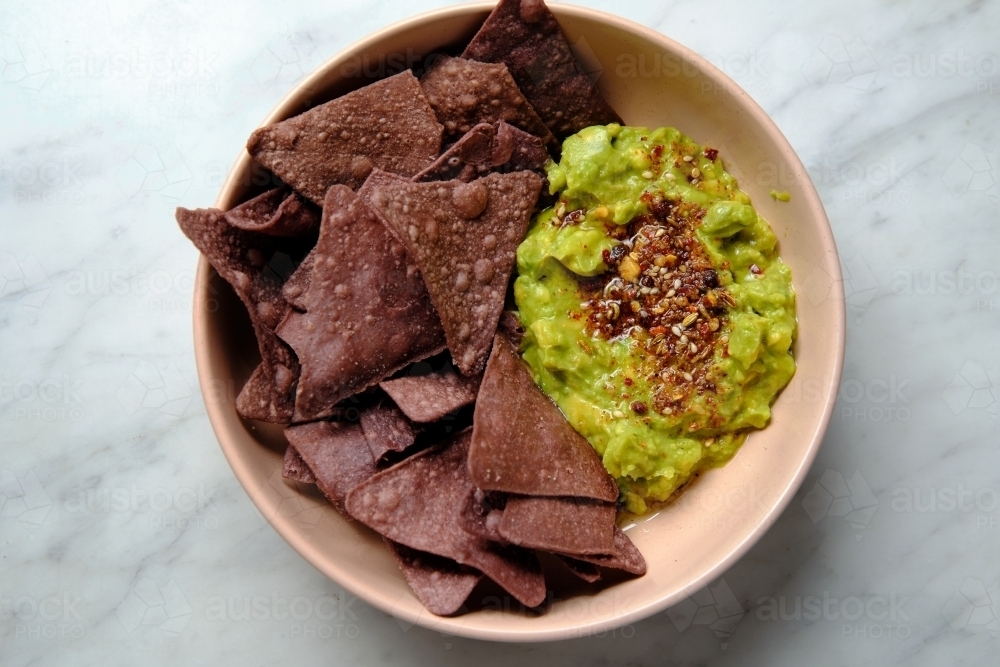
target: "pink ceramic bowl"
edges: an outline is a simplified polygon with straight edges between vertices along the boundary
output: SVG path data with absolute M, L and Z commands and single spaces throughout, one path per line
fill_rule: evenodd
M 797 374 L 774 405 L 772 423 L 752 436 L 727 466 L 702 475 L 677 501 L 632 526 L 627 532 L 648 561 L 646 576 L 592 587 L 555 576 L 552 600 L 540 614 L 512 611 L 500 592 L 479 594 L 474 611 L 451 619 L 432 615 L 415 599 L 378 535 L 357 523 L 346 521 L 314 491 L 283 480 L 281 473 L 284 440 L 280 427 L 243 421 L 236 413 L 231 387 L 240 388 L 258 361 L 253 335 L 242 305 L 203 259 L 200 263 L 195 288 L 194 324 L 197 365 L 208 414 L 226 457 L 253 502 L 276 529 L 306 560 L 353 594 L 406 622 L 457 635 L 501 641 L 542 641 L 588 635 L 638 620 L 673 605 L 717 578 L 764 534 L 792 499 L 815 458 L 834 405 L 843 361 L 845 320 L 839 261 L 828 221 L 807 172 L 781 132 L 758 105 L 729 78 L 703 58 L 655 31 L 606 13 L 563 4 L 550 7 L 609 102 L 629 125 L 675 126 L 701 143 L 715 147 L 780 239 L 780 255 L 792 267 L 798 298 Z M 411 18 L 374 33 L 336 55 L 297 85 L 261 124 L 283 120 L 314 104 L 368 83 L 359 73 L 468 42 L 491 10 L 491 2 L 447 8 Z M 214 205 L 226 210 L 248 197 L 253 179 L 251 158 L 242 151 Z M 774 174 L 783 174 L 781 186 L 792 194 L 790 203 L 775 202 L 769 195 Z

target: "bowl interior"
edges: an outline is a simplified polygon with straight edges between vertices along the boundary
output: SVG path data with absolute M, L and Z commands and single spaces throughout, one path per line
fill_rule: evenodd
M 553 597 L 542 613 L 520 611 L 502 591 L 485 586 L 475 591 L 470 614 L 444 619 L 428 613 L 412 595 L 390 555 L 374 532 L 344 519 L 312 489 L 281 478 L 284 439 L 279 426 L 244 421 L 235 413 L 234 398 L 258 361 L 255 342 L 243 305 L 202 259 L 195 288 L 195 343 L 200 381 L 210 419 L 225 454 L 248 495 L 281 535 L 314 566 L 365 601 L 406 621 L 453 634 L 494 640 L 529 641 L 582 636 L 633 621 L 676 603 L 713 580 L 746 551 L 776 519 L 797 490 L 816 453 L 832 409 L 841 370 L 844 341 L 844 313 L 838 258 L 825 213 L 805 170 L 780 132 L 748 95 L 705 60 L 658 33 L 602 12 L 560 4 L 551 6 L 569 40 L 611 104 L 630 125 L 675 126 L 699 142 L 719 149 L 723 160 L 779 237 L 781 257 L 791 266 L 798 299 L 797 374 L 774 405 L 772 424 L 753 435 L 727 466 L 705 474 L 671 505 L 630 525 L 627 532 L 647 559 L 648 573 L 639 579 L 613 579 L 594 585 L 579 584 L 552 566 Z M 480 4 L 452 8 L 417 17 L 375 33 L 328 61 L 290 93 L 262 124 L 284 119 L 311 106 L 422 61 L 428 54 L 459 51 L 489 13 L 491 5 Z M 215 206 L 226 210 L 259 189 L 249 156 L 243 151 L 221 191 Z M 791 192 L 790 203 L 775 202 L 768 194 L 773 186 Z

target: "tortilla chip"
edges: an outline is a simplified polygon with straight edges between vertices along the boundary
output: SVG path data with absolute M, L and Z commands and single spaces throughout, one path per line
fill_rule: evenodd
M 296 481 L 306 483 L 316 483 L 316 479 L 312 472 L 293 446 L 289 445 L 286 449 L 283 462 L 282 477 Z
M 388 394 L 407 417 L 417 423 L 433 422 L 458 409 L 475 402 L 481 376 L 466 377 L 454 371 L 446 370 L 423 375 L 405 376 L 381 382 L 380 387 Z
M 519 349 L 524 336 L 526 332 L 520 320 L 519 315 L 516 311 L 504 311 L 501 315 L 498 325 L 498 330 L 512 345 L 515 349 Z
M 642 555 L 624 532 L 615 525 L 613 537 L 614 545 L 614 554 L 610 556 L 589 556 L 579 555 L 573 557 L 579 560 L 610 569 L 614 569 L 641 576 L 646 573 L 646 563 Z
M 444 127 L 444 142 L 448 143 L 468 132 L 477 124 L 505 121 L 539 137 L 554 147 L 558 145 L 555 138 L 518 88 L 507 67 L 502 63 L 479 62 L 473 60 L 440 56 L 420 79 L 420 84 L 439 121 Z
M 269 169 L 300 193 L 321 206 L 330 185 L 344 184 L 354 189 L 358 188 L 373 169 L 378 168 L 409 177 L 428 166 L 440 153 L 443 128 L 438 122 L 416 78 L 408 70 L 369 85 L 283 121 L 254 131 L 247 142 L 247 150 L 255 160 Z
M 601 579 L 601 573 L 596 565 L 567 556 L 557 554 L 556 557 L 572 573 L 582 580 L 588 583 L 593 583 Z
M 282 288 L 282 295 L 288 303 L 299 310 L 305 311 L 305 294 L 308 290 L 311 282 L 312 271 L 315 263 L 315 248 L 306 255 L 306 256 L 296 269 L 285 282 Z
M 375 168 L 371 173 L 357 192 L 358 196 L 367 204 L 392 235 L 396 239 L 405 246 L 406 244 L 404 240 L 399 238 L 396 231 L 377 207 L 373 205 L 372 197 L 376 189 L 381 186 L 399 182 L 409 182 L 410 179 Z
M 289 188 L 283 187 L 270 190 L 231 209 L 225 213 L 225 220 L 235 227 L 248 231 L 253 231 L 273 236 L 291 237 L 308 235 L 318 229 L 320 221 L 320 212 L 311 204 L 303 200 Z
M 290 446 L 296 450 L 315 477 L 317 486 L 338 511 L 345 514 L 344 499 L 352 488 L 368 479 L 377 472 L 376 463 L 372 456 L 360 425 L 356 423 L 320 421 L 286 427 L 285 434 Z
M 470 534 L 461 527 L 460 516 L 466 495 L 472 487 L 466 466 L 470 431 L 466 430 L 441 444 L 416 454 L 360 484 L 347 495 L 346 506 L 350 514 L 387 538 L 411 548 L 445 557 L 479 570 L 509 592 L 524 605 L 533 608 L 545 600 L 546 590 L 539 562 L 533 552 L 515 547 L 498 545 Z
M 457 180 L 468 182 L 477 178 L 492 170 L 493 162 L 494 127 L 487 123 L 481 123 L 472 128 L 430 165 L 412 178 L 413 182 Z
M 272 400 L 274 394 L 273 383 L 269 377 L 266 364 L 262 361 L 254 370 L 236 397 L 236 411 L 242 418 L 260 421 L 269 421 L 274 407 Z M 285 421 L 290 420 L 293 406 L 292 402 Z
M 532 170 L 544 178 L 544 168 L 549 156 L 541 140 L 500 120 L 495 126 L 484 123 L 475 126 L 426 169 L 412 178 L 413 182 L 456 180 L 468 182 L 492 172 L 508 173 L 516 171 Z
M 492 492 L 485 492 L 481 489 L 473 488 L 467 494 L 460 517 L 462 527 L 472 534 L 487 540 L 500 543 L 508 543 L 499 530 L 499 526 L 502 519 L 506 496 Z
M 236 406 L 239 414 L 247 418 L 287 424 L 293 413 L 295 383 L 299 373 L 299 364 L 292 350 L 274 334 L 274 329 L 291 309 L 282 296 L 281 278 L 267 268 L 267 262 L 274 256 L 275 238 L 254 232 L 248 232 L 226 224 L 222 212 L 212 209 L 189 210 L 178 207 L 176 218 L 183 232 L 205 256 L 221 277 L 229 283 L 247 308 L 257 338 L 262 361 L 240 393 Z
M 544 497 L 511 496 L 507 500 L 498 528 L 499 532 L 507 542 L 525 547 L 570 555 L 614 555 L 613 533 L 616 513 L 615 505 L 589 499 Z
M 278 330 L 279 335 L 296 351 L 302 367 L 295 400 L 295 421 L 326 417 L 333 414 L 337 402 L 377 383 L 410 363 L 441 351 L 444 342 L 439 321 L 415 268 L 408 264 L 405 251 L 363 201 L 346 186 L 333 186 L 328 193 L 309 288 L 303 298 L 306 313 L 290 311 Z
M 463 374 L 472 376 L 480 372 L 485 363 L 503 304 L 517 246 L 522 241 L 541 186 L 541 178 L 532 172 L 522 171 L 509 174 L 492 174 L 469 183 L 454 181 L 423 183 L 394 182 L 375 188 L 371 201 L 407 246 L 410 255 L 416 259 L 431 298 L 441 319 L 448 345 L 456 365 Z
M 492 149 L 493 168 L 504 173 L 525 170 L 533 171 L 544 177 L 544 168 L 550 157 L 541 140 L 537 137 L 521 130 L 505 122 L 501 122 L 496 125 Z
M 591 446 L 570 424 L 559 409 L 535 384 L 528 369 L 508 340 L 497 334 L 477 399 L 469 464 L 471 477 L 478 488 L 525 495 L 579 497 L 614 502 L 618 497 L 618 487 Z
M 416 439 L 416 432 L 412 424 L 398 408 L 387 402 L 381 402 L 377 404 L 364 409 L 360 413 L 360 422 L 372 455 L 377 463 L 381 463 L 390 452 L 400 453 L 413 445 Z
M 385 543 L 393 555 L 413 593 L 428 610 L 439 616 L 451 616 L 462 610 L 465 602 L 482 577 L 481 573 L 471 568 L 461 565 L 450 559 L 424 552 L 418 551 L 384 538 Z
M 561 139 L 589 126 L 623 122 L 603 98 L 577 62 L 556 19 L 541 0 L 501 0 L 494 9 L 463 53 L 461 57 L 486 62 L 505 63 L 518 87 L 554 135 Z

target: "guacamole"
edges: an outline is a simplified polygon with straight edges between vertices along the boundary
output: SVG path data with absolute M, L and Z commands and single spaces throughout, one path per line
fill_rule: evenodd
M 537 384 L 556 402 L 573 426 L 591 443 L 618 484 L 627 510 L 638 515 L 668 498 L 696 472 L 728 461 L 740 447 L 749 429 L 767 425 L 771 404 L 796 370 L 791 350 L 796 331 L 795 302 L 790 271 L 777 255 L 777 238 L 724 168 L 715 149 L 701 147 L 674 128 L 651 129 L 613 125 L 588 127 L 564 141 L 560 162 L 547 165 L 550 193 L 559 199 L 536 216 L 518 252 L 514 296 L 525 332 L 520 350 Z

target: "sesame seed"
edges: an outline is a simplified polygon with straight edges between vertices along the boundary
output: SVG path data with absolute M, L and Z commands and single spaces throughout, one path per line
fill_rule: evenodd
M 689 382 L 693 380 L 693 377 L 691 373 L 687 372 L 686 371 L 683 375 L 684 379 Z
M 667 173 L 664 178 L 668 181 L 672 181 L 671 182 L 676 180 L 676 176 L 675 175 L 671 173 Z
M 682 334 L 679 339 L 680 344 L 686 344 L 688 343 L 688 339 L 686 335 L 687 334 Z
M 686 155 L 682 158 L 684 162 L 688 162 L 689 163 L 693 161 L 693 157 L 689 155 Z
M 664 295 L 668 298 L 674 297 L 676 295 L 676 291 L 675 289 L 671 289 Z
M 682 334 L 680 328 L 677 326 L 673 326 L 671 330 L 674 335 L 677 336 L 681 336 Z
M 695 343 L 691 342 L 689 348 L 690 350 L 692 354 L 693 354 L 697 353 L 698 349 Z
M 679 289 L 682 285 L 682 281 L 678 277 L 673 283 L 673 288 L 675 289 Z
M 645 287 L 641 287 L 640 290 L 640 294 L 645 295 L 650 294 L 651 290 L 651 288 Z
M 724 335 L 720 337 L 720 343 L 725 344 L 729 343 L 729 337 L 728 335 Z
M 647 170 L 643 172 L 642 171 L 642 176 L 647 179 L 651 179 L 653 178 L 653 174 L 651 171 Z
M 617 419 L 621 419 L 625 417 L 625 415 L 622 411 L 618 410 L 614 410 L 616 411 L 613 411 L 612 416 Z

